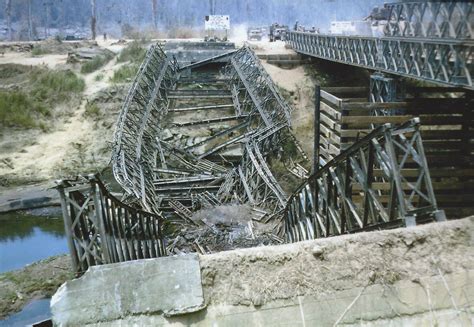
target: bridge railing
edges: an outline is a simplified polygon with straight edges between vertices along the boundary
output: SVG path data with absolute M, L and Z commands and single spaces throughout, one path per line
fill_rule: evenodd
M 139 200 L 143 208 L 150 212 L 157 212 L 158 205 L 153 183 L 154 170 L 156 166 L 156 159 L 160 149 L 160 142 L 156 138 L 159 134 L 159 122 L 163 116 L 167 114 L 168 106 L 168 90 L 172 88 L 176 80 L 177 64 L 169 60 L 160 46 L 156 44 L 149 49 L 143 62 L 140 67 L 122 107 L 116 127 L 114 137 L 112 161 L 114 175 L 117 181 L 128 194 Z
M 395 129 L 390 123 L 380 126 L 329 162 L 307 180 L 290 198 L 284 211 L 285 231 L 288 241 L 292 242 L 380 228 L 387 228 L 414 224 L 433 217 L 438 220 L 445 220 L 444 213 L 438 209 L 424 153 L 423 145 L 419 129 L 419 120 L 415 118 Z M 415 178 L 406 176 L 403 172 L 408 167 L 419 171 Z
M 167 255 L 161 230 L 163 221 L 160 216 L 137 209 L 124 204 L 110 193 L 99 179 L 93 175 L 73 181 L 67 180 L 58 181 L 57 188 L 60 194 L 66 235 L 74 272 L 78 274 L 84 273 L 90 266 L 163 256 Z
M 473 40 L 393 37 L 378 37 L 327 35 L 292 31 L 287 33 L 287 43 L 291 45 L 294 50 L 300 53 L 328 60 L 362 67 L 413 78 L 454 86 L 460 86 L 473 89 L 474 85 L 472 79 L 474 72 L 472 57 L 474 46 Z

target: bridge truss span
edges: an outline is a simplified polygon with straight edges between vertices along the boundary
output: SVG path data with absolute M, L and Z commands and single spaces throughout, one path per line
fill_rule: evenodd
M 285 230 L 288 241 L 292 242 L 375 229 L 391 228 L 406 225 L 411 225 L 433 218 L 439 220 L 445 219 L 444 212 L 438 210 L 419 129 L 419 119 L 414 119 L 396 129 L 389 124 L 380 126 L 329 162 L 314 174 L 310 176 L 290 198 L 284 212 Z M 403 170 L 408 167 L 419 170 L 415 177 L 404 176 Z
M 474 40 L 470 39 L 445 39 L 423 38 L 393 37 L 378 37 L 327 35 L 292 31 L 287 34 L 287 42 L 297 52 L 319 58 L 399 75 L 446 85 L 457 86 L 474 89 L 472 78 L 474 74 L 473 61 Z

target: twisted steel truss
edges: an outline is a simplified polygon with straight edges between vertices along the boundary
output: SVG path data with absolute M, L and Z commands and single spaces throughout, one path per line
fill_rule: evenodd
M 241 113 L 249 115 L 250 119 L 249 125 L 250 132 L 246 134 L 246 140 L 242 162 L 237 169 L 236 174 L 230 176 L 236 178 L 237 182 L 233 184 L 241 201 L 262 206 L 282 208 L 286 205 L 287 196 L 274 177 L 267 163 L 267 157 L 274 151 L 278 150 L 281 139 L 281 132 L 290 127 L 290 108 L 279 92 L 256 56 L 248 47 L 244 47 L 231 56 L 230 63 L 225 68 L 225 75 L 231 80 L 234 105 Z
M 474 40 L 417 38 L 399 37 L 384 37 L 380 38 L 372 37 L 325 35 L 292 31 L 287 33 L 287 43 L 291 45 L 296 52 L 324 59 L 394 74 L 448 85 L 465 87 L 470 89 L 474 89 L 472 78 L 474 73 L 473 62 Z
M 292 242 L 373 229 L 395 227 L 404 224 L 410 225 L 434 215 L 437 220 L 445 219 L 444 212 L 438 210 L 424 153 L 418 119 L 414 119 L 395 129 L 389 124 L 382 125 L 339 155 L 310 177 L 290 198 L 284 212 L 285 230 L 288 241 Z M 418 169 L 419 174 L 413 179 L 403 175 L 403 170 L 408 167 Z
M 157 155 L 160 151 L 160 145 L 156 138 L 159 131 L 159 122 L 163 116 L 167 114 L 168 104 L 167 92 L 173 87 L 176 80 L 177 65 L 169 60 L 159 45 L 153 45 L 147 52 L 145 59 L 140 67 L 123 105 L 116 127 L 114 136 L 112 161 L 114 177 L 127 193 L 139 199 L 144 209 L 150 212 L 158 212 L 157 198 L 154 189 L 153 178 Z
M 409 37 L 461 39 L 474 39 L 473 23 L 474 19 L 474 7 L 472 1 L 413 1 L 411 2 L 401 2 L 385 4 L 385 8 L 389 8 L 389 18 L 384 33 L 386 36 Z

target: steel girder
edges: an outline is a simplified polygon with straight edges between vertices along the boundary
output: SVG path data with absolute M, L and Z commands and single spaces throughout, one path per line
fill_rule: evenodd
M 472 78 L 474 74 L 473 61 L 474 40 L 436 39 L 385 37 L 379 38 L 371 37 L 325 35 L 291 31 L 287 35 L 287 43 L 291 45 L 296 52 L 324 59 L 381 71 L 394 74 L 453 86 L 459 86 L 474 89 Z
M 376 128 L 368 135 L 333 159 L 307 180 L 290 198 L 284 212 L 285 230 L 288 241 L 292 242 L 380 228 L 396 227 L 404 224 L 410 224 L 425 219 L 431 215 L 439 218 L 443 216 L 438 209 L 432 186 L 419 129 L 419 119 L 414 119 L 396 129 L 388 124 Z M 419 174 L 411 179 L 403 175 L 403 170 L 408 167 L 418 169 Z
M 167 113 L 168 105 L 167 91 L 173 87 L 176 80 L 177 65 L 168 59 L 159 45 L 153 45 L 147 52 L 145 59 L 141 65 L 122 107 L 118 120 L 114 136 L 112 160 L 113 172 L 117 181 L 129 195 L 139 199 L 144 209 L 150 212 L 158 212 L 152 176 L 156 167 L 156 159 L 161 146 L 156 138 L 159 131 L 159 121 Z
M 409 37 L 436 38 L 467 39 L 474 39 L 473 23 L 474 21 L 474 7 L 472 1 L 417 1 L 413 2 L 401 2 L 386 4 L 384 6 L 390 10 L 389 18 L 384 33 L 386 36 Z

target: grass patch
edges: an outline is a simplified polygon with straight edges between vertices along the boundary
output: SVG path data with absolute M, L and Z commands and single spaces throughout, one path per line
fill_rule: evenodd
M 108 54 L 97 56 L 81 65 L 81 73 L 84 74 L 88 74 L 98 70 L 99 69 L 104 66 L 113 58 L 112 54 L 106 53 Z
M 0 79 L 8 79 L 13 77 L 17 77 L 17 76 L 28 72 L 32 69 L 28 66 L 16 64 L 7 64 L 5 65 L 0 65 Z
M 97 104 L 93 103 L 87 103 L 86 107 L 85 108 L 85 112 L 84 116 L 87 117 L 94 118 L 98 118 L 100 115 L 100 109 Z
M 56 103 L 65 102 L 70 97 L 71 93 L 81 93 L 85 88 L 85 83 L 83 79 L 78 77 L 75 73 L 69 70 L 61 71 L 54 71 L 42 69 L 32 72 L 31 79 L 33 86 L 31 93 L 34 99 L 47 103 Z
M 98 82 L 98 81 L 102 81 L 104 78 L 104 74 L 99 74 L 95 76 L 94 80 Z
M 39 56 L 47 54 L 48 54 L 52 53 L 46 48 L 40 47 L 42 46 L 37 46 L 32 49 L 31 54 L 33 56 Z
M 36 68 L 31 70 L 28 81 L 21 91 L 0 92 L 0 126 L 10 127 L 31 128 L 39 127 L 43 130 L 47 130 L 47 122 L 41 119 L 50 117 L 52 112 L 52 108 L 58 104 L 66 102 L 70 100 L 74 94 L 82 93 L 85 87 L 84 81 L 71 71 L 53 71 L 42 68 Z
M 117 59 L 117 62 L 125 62 L 129 61 L 133 63 L 141 63 L 145 57 L 146 52 L 146 48 L 144 47 L 145 43 L 145 41 L 139 41 L 135 40 L 122 50 L 119 55 Z
M 131 64 L 129 65 L 124 65 L 119 68 L 119 69 L 115 70 L 113 76 L 109 80 L 113 83 L 123 83 L 128 82 L 134 78 L 139 68 L 139 64 Z
M 0 92 L 0 125 L 11 127 L 15 126 L 27 128 L 31 128 L 36 127 L 36 118 L 47 116 L 49 115 L 49 110 L 40 102 L 36 101 L 23 92 L 19 91 L 12 92 Z

